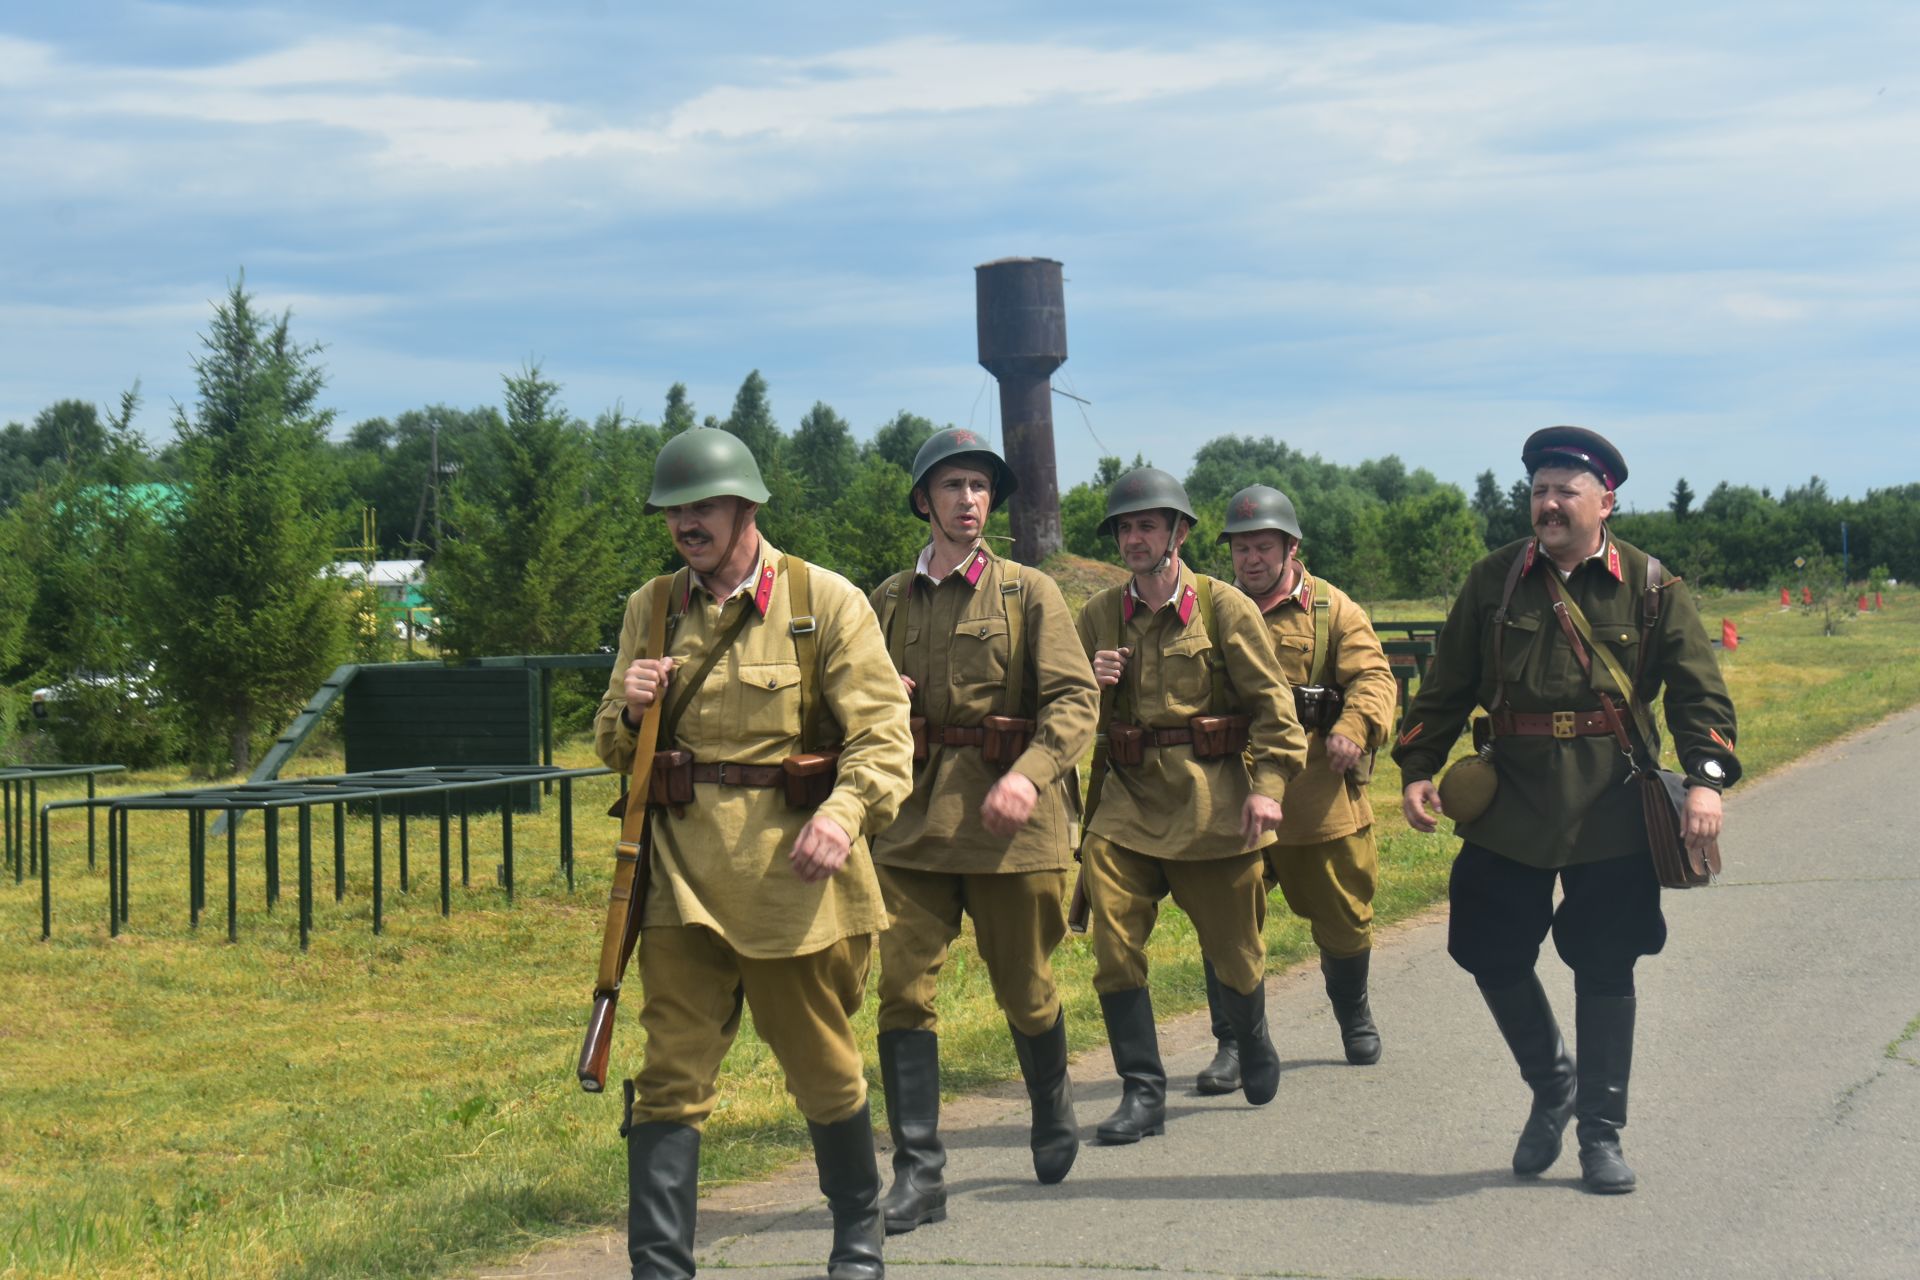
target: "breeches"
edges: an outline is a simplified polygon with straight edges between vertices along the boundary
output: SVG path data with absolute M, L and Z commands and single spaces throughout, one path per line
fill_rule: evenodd
M 1169 894 L 1193 922 L 1204 957 L 1212 962 L 1219 979 L 1241 994 L 1251 993 L 1264 977 L 1266 953 L 1263 932 L 1267 895 L 1261 851 L 1200 861 L 1163 859 L 1130 850 L 1090 833 L 1082 846 L 1090 910 L 1090 928 L 1096 960 L 1095 990 L 1102 995 L 1146 987 L 1148 970 L 1145 947 L 1157 919 L 1160 901 Z
M 758 959 L 741 956 L 714 932 L 701 926 L 644 927 L 639 947 L 639 966 L 644 995 L 640 1021 L 645 1034 L 645 1053 L 629 1117 L 631 1125 L 660 1120 L 700 1127 L 716 1106 L 719 1067 L 738 1030 L 743 1004 L 751 1010 L 756 1031 L 785 1071 L 786 1085 L 805 1119 L 827 1125 L 854 1115 L 866 1101 L 864 1062 L 849 1021 L 863 1000 L 872 942 L 865 936 L 843 939 L 822 950 L 798 957 Z
M 1667 933 L 1651 859 L 1643 854 L 1556 869 L 1530 867 L 1468 842 L 1456 858 L 1450 880 L 1449 954 L 1486 989 L 1499 990 L 1525 979 L 1537 962 L 1541 943 L 1551 929 L 1557 952 L 1575 973 L 1576 990 L 1591 995 L 1633 995 L 1632 968 L 1639 957 L 1656 954 L 1664 947 Z M 1564 891 L 1557 910 L 1552 901 L 1556 878 Z
M 1024 873 L 961 875 L 882 866 L 876 867 L 892 926 L 881 935 L 878 1030 L 938 1030 L 935 1000 L 939 976 L 951 944 L 960 932 L 963 912 L 972 919 L 977 948 L 987 970 L 998 1004 L 1017 1030 L 1031 1036 L 1050 1030 L 1061 1013 L 1049 957 L 1064 936 L 1065 870 Z
M 1352 956 L 1371 949 L 1372 903 L 1378 880 L 1378 853 L 1370 825 L 1344 837 L 1302 846 L 1271 845 L 1264 851 L 1268 880 L 1279 885 L 1290 911 L 1309 922 L 1314 940 L 1321 951 L 1338 959 Z

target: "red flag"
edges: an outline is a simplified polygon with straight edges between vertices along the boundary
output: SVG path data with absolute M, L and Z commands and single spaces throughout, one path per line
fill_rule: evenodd
M 1732 651 L 1738 648 L 1739 640 L 1735 625 L 1731 620 L 1723 619 L 1722 630 L 1722 645 L 1724 650 Z
M 1780 595 L 1780 599 L 1782 608 L 1791 608 L 1791 600 L 1788 588 L 1782 587 Z
M 1803 585 L 1801 594 L 1802 596 L 1802 604 L 1809 607 L 1813 603 L 1810 588 Z
M 1858 602 L 1858 612 L 1865 612 L 1868 610 L 1867 597 L 1863 592 L 1859 597 Z

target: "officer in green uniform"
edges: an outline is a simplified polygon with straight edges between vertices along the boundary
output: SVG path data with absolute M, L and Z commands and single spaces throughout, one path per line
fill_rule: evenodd
M 1475 706 L 1488 711 L 1498 786 L 1486 811 L 1456 826 L 1464 842 L 1451 874 L 1449 952 L 1475 979 L 1534 1097 L 1512 1161 L 1517 1176 L 1538 1176 L 1559 1157 L 1566 1122 L 1576 1116 L 1583 1184 L 1595 1193 L 1631 1192 L 1637 1180 L 1621 1154 L 1636 1010 L 1633 970 L 1638 957 L 1660 952 L 1667 934 L 1638 791 L 1599 694 L 1606 691 L 1626 717 L 1628 695 L 1646 709 L 1664 685 L 1665 716 L 1688 784 L 1682 835 L 1697 850 L 1719 837 L 1722 789 L 1739 779 L 1734 710 L 1691 594 L 1644 552 L 1614 537 L 1606 524 L 1628 470 L 1619 450 L 1595 432 L 1562 425 L 1533 433 L 1521 456 L 1530 475 L 1533 536 L 1502 548 L 1474 565 L 1438 639 L 1434 662 L 1410 708 L 1393 755 L 1404 777 L 1403 810 L 1415 830 L 1433 831 L 1442 808 L 1433 780 Z M 1575 975 L 1577 1063 L 1570 1057 L 1534 967 L 1547 933 Z M 1644 757 L 1659 752 L 1632 723 L 1653 724 L 1638 710 L 1627 723 Z M 1644 624 L 1650 582 L 1658 619 Z
M 982 538 L 988 515 L 1016 489 L 1016 476 L 982 436 L 966 428 L 951 428 L 932 435 L 915 458 L 909 506 L 929 526 L 930 540 L 914 567 L 884 581 L 871 597 L 895 664 L 912 700 L 916 739 L 925 749 L 899 816 L 874 842 L 874 858 L 893 925 L 880 938 L 879 1054 L 894 1148 L 895 1181 L 882 1203 L 889 1234 L 945 1219 L 944 1150 L 938 1131 L 940 1084 L 936 997 L 938 977 L 965 915 L 1009 1027 L 1032 1106 L 1030 1142 L 1037 1177 L 1045 1184 L 1064 1179 L 1078 1152 L 1063 1016 L 1049 957 L 1064 935 L 1064 891 L 1070 859 L 1070 809 L 1077 809 L 1077 764 L 1093 740 L 1099 696 L 1064 597 L 1048 575 L 993 555 Z
M 1298 557 L 1302 534 L 1294 503 L 1275 487 L 1253 484 L 1232 496 L 1220 542 L 1231 545 L 1236 585 L 1260 607 L 1310 741 L 1305 769 L 1288 789 L 1285 817 L 1266 853 L 1267 881 L 1279 884 L 1290 910 L 1310 923 L 1320 954 L 1325 987 L 1340 1025 L 1345 1056 L 1355 1066 L 1377 1062 L 1382 1049 L 1368 1000 L 1372 906 L 1379 871 L 1368 790 L 1373 753 L 1386 744 L 1398 692 L 1390 665 L 1364 611 L 1336 586 L 1307 572 Z M 1207 964 L 1207 987 L 1218 1051 L 1195 1083 L 1202 1094 L 1229 1093 L 1240 1086 L 1238 1048 L 1225 1015 L 1217 976 Z
M 1102 1142 L 1125 1143 L 1164 1132 L 1166 1083 L 1148 989 L 1145 947 L 1163 898 L 1170 894 L 1192 920 L 1202 951 L 1218 974 L 1226 1016 L 1239 1049 L 1244 1095 L 1257 1106 L 1277 1093 L 1280 1063 L 1268 1033 L 1264 995 L 1266 889 L 1262 854 L 1282 821 L 1281 800 L 1306 761 L 1307 743 L 1265 625 L 1254 603 L 1232 585 L 1194 573 L 1178 555 L 1196 520 L 1182 485 L 1166 472 L 1146 466 L 1123 475 L 1111 486 L 1101 533 L 1112 533 L 1131 579 L 1094 596 L 1079 616 L 1079 634 L 1102 687 L 1103 774 L 1097 804 L 1091 795 L 1081 854 L 1090 907 L 1098 992 L 1123 1093 L 1119 1109 L 1096 1129 Z
M 644 584 L 628 601 L 615 668 L 596 720 L 596 752 L 616 772 L 629 769 L 646 707 L 664 697 L 660 747 L 692 759 L 655 758 L 692 796 L 654 814 L 650 882 L 642 909 L 638 959 L 646 1053 L 628 1093 L 629 1245 L 634 1277 L 674 1280 L 692 1276 L 700 1128 L 716 1106 L 716 1077 L 746 1005 L 806 1120 L 834 1226 L 828 1273 L 832 1280 L 872 1280 L 883 1275 L 880 1185 L 861 1054 L 850 1022 L 864 996 L 872 939 L 888 923 L 866 839 L 891 821 L 911 786 L 911 741 L 905 700 L 867 600 L 844 577 L 780 554 L 757 530 L 755 515 L 768 494 L 748 448 L 728 432 L 700 427 L 667 442 L 657 457 L 647 512 L 661 511 L 687 568 Z M 783 761 L 839 737 L 841 752 L 831 790 L 814 808 L 796 808 L 785 796 Z M 670 622 L 664 653 L 649 652 L 654 609 L 664 593 Z

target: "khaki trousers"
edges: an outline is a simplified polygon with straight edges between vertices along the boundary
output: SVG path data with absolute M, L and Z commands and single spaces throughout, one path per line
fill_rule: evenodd
M 1065 870 L 998 874 L 952 874 L 883 866 L 876 867 L 892 926 L 880 936 L 879 1031 L 939 1029 L 935 1003 L 938 977 L 954 939 L 960 934 L 963 911 L 973 922 L 977 948 L 987 970 L 998 1004 L 1015 1028 L 1030 1037 L 1051 1030 L 1061 1011 L 1049 957 L 1065 935 Z
M 1205 958 L 1211 961 L 1220 980 L 1241 994 L 1250 994 L 1264 978 L 1266 954 L 1263 933 L 1267 897 L 1262 852 L 1256 851 L 1219 859 L 1193 860 L 1162 859 L 1130 850 L 1091 833 L 1082 845 L 1090 909 L 1090 928 L 1096 960 L 1095 990 L 1102 995 L 1146 987 L 1148 970 L 1145 947 L 1157 919 L 1160 900 L 1169 894 L 1193 922 Z
M 1347 836 L 1304 846 L 1269 846 L 1265 851 L 1268 882 L 1278 884 L 1292 913 L 1311 923 L 1312 936 L 1320 950 L 1335 958 L 1349 957 L 1371 949 L 1372 902 L 1379 878 L 1377 844 L 1370 825 Z
M 797 957 L 757 959 L 739 955 L 711 930 L 700 926 L 644 927 L 639 946 L 639 971 L 644 993 L 640 1022 L 645 1034 L 645 1053 L 629 1116 L 629 1124 L 664 1121 L 700 1128 L 716 1106 L 719 1067 L 737 1032 L 743 1004 L 751 1009 L 756 1031 L 785 1071 L 787 1088 L 805 1119 L 827 1125 L 854 1115 L 866 1101 L 864 1064 L 850 1021 L 863 1000 L 872 944 L 868 935 L 843 939 L 820 951 Z

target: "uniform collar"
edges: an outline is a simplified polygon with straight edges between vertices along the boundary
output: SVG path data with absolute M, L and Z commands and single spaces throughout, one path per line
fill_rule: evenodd
M 1611 536 L 1610 530 L 1603 526 L 1603 537 L 1600 547 L 1581 564 L 1599 562 L 1616 581 L 1624 582 L 1624 572 L 1618 546 Z M 1522 576 L 1529 574 L 1537 561 L 1551 566 L 1551 559 L 1539 553 L 1538 538 L 1531 538 L 1525 552 L 1525 561 L 1522 568 Z
M 723 607 L 733 599 L 746 595 L 762 618 L 767 615 L 783 555 L 762 535 L 760 545 L 758 572 L 748 576 L 725 600 L 718 601 Z M 711 594 L 711 590 L 700 574 L 689 567 L 689 579 L 687 593 L 681 602 L 682 612 L 689 606 L 692 590 L 697 586 Z
M 1173 594 L 1166 607 L 1175 607 L 1182 627 L 1190 623 L 1196 607 L 1197 596 L 1193 573 L 1184 561 L 1180 561 L 1178 567 L 1179 574 Z M 1123 621 L 1130 622 L 1136 611 L 1144 606 L 1144 602 L 1136 591 L 1134 579 L 1129 576 L 1122 595 L 1122 611 Z
M 1301 565 L 1299 569 L 1299 579 L 1294 589 L 1273 602 L 1272 606 L 1262 612 L 1271 613 L 1290 603 L 1296 604 L 1304 611 L 1311 612 L 1314 606 L 1314 585 L 1312 575 Z
M 948 574 L 949 578 L 959 576 L 976 589 L 992 556 L 983 544 L 977 546 Z M 935 582 L 930 571 L 933 547 L 930 541 L 923 549 L 916 563 L 916 576 Z

